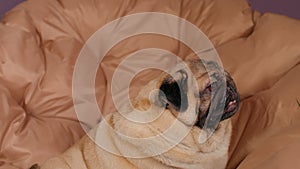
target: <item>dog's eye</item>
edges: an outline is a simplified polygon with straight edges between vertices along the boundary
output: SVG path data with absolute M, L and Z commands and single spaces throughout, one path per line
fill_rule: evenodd
M 216 83 L 217 82 L 212 82 L 214 83 L 209 83 L 211 84 L 207 85 L 205 89 L 201 91 L 199 91 L 199 93 L 196 97 L 200 98 L 204 96 L 205 95 L 210 95 L 212 91 L 212 88 L 215 87 Z
M 205 90 L 207 92 L 211 92 L 212 91 L 211 87 L 212 89 L 212 85 L 210 85 L 206 87 Z

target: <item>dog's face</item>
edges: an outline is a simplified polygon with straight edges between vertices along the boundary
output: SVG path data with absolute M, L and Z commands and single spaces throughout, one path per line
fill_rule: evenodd
M 209 128 L 215 128 L 219 122 L 229 118 L 237 112 L 239 105 L 240 98 L 233 80 L 230 75 L 214 62 L 201 62 L 201 60 L 188 60 L 185 66 L 177 66 L 167 75 L 163 76 L 161 82 L 159 98 L 160 102 L 175 115 L 176 115 L 179 120 L 189 126 L 197 126 L 202 129 L 209 116 L 211 122 L 206 126 Z M 210 116 L 209 111 L 213 101 L 217 103 Z

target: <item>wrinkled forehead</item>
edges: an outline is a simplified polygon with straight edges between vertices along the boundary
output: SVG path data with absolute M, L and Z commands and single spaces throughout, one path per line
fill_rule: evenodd
M 188 73 L 189 77 L 192 77 L 198 80 L 201 78 L 205 79 L 209 79 L 212 81 L 217 81 L 220 79 L 221 79 L 226 76 L 226 72 L 215 62 L 213 61 L 209 61 L 197 59 L 189 59 L 179 63 L 168 72 L 169 74 L 174 75 L 180 71 L 183 70 Z
M 225 84 L 227 80 L 229 75 L 222 67 L 218 65 L 218 63 L 213 61 L 209 61 L 197 59 L 194 60 L 190 60 L 186 61 L 191 73 L 190 76 L 191 77 L 195 80 L 193 81 L 198 85 L 194 87 L 198 88 L 198 90 L 202 90 L 210 84 L 214 84 L 223 85 Z
M 186 70 L 187 72 L 196 73 L 205 73 L 206 71 L 206 69 L 202 60 L 198 59 L 191 59 L 183 61 L 182 61 L 176 64 L 176 66 L 172 68 L 170 72 L 168 73 L 172 74 L 178 72 L 180 70 Z
M 212 78 L 214 76 L 218 76 L 219 79 L 220 77 L 221 76 L 226 74 L 226 73 L 224 74 L 224 70 L 215 62 L 211 61 L 207 61 L 198 59 L 195 59 L 191 60 L 187 60 L 186 63 L 187 67 L 188 65 L 189 70 L 195 78 L 200 78 L 198 77 L 204 76 Z
M 202 60 L 198 59 L 193 59 L 195 60 L 187 60 L 186 62 L 191 71 L 194 73 L 198 72 L 203 73 L 221 73 L 223 70 L 218 64 L 217 62 L 211 61 Z

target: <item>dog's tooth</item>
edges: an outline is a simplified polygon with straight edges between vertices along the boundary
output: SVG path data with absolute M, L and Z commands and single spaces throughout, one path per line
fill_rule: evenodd
M 236 100 L 229 102 L 229 104 L 227 105 L 231 106 L 236 104 Z

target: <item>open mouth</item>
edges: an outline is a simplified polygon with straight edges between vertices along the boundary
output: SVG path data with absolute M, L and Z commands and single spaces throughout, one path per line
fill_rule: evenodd
M 223 114 L 221 120 L 224 120 L 229 118 L 233 116 L 237 111 L 239 106 L 239 102 L 240 100 L 239 95 L 236 88 L 234 84 L 230 84 L 230 83 L 231 82 L 227 83 L 226 98 L 224 113 Z
M 235 85 L 232 80 L 229 76 L 227 79 L 226 85 L 227 84 L 226 88 L 225 107 L 221 104 L 225 102 L 219 101 L 217 100 L 220 105 L 218 105 L 216 110 L 213 110 L 210 112 L 210 104 L 204 113 L 199 110 L 198 120 L 196 124 L 198 127 L 203 128 L 206 122 L 206 127 L 209 128 L 213 128 L 217 126 L 219 122 L 227 119 L 233 116 L 237 111 L 239 107 L 240 98 Z M 202 92 L 211 95 L 211 85 L 210 85 Z M 210 115 L 208 113 L 213 113 Z

